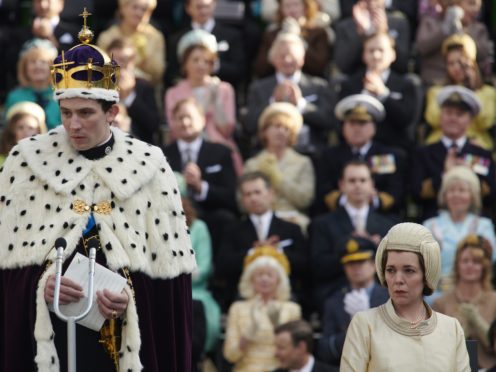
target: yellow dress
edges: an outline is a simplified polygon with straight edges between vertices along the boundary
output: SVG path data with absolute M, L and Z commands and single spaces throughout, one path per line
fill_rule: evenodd
M 420 371 L 439 372 L 470 372 L 469 359 L 462 328 L 456 319 L 433 311 L 428 319 L 420 323 L 417 328 L 412 329 L 409 322 L 398 317 L 395 312 L 391 299 L 386 304 L 366 311 L 357 313 L 353 318 L 348 329 L 341 359 L 340 372 L 363 372 L 367 371 L 396 372 L 416 372 Z
M 494 145 L 489 130 L 495 124 L 496 118 L 496 88 L 486 84 L 475 92 L 481 103 L 481 111 L 472 121 L 467 131 L 467 136 L 480 146 L 488 150 L 492 150 Z M 443 86 L 438 85 L 434 85 L 427 91 L 426 98 L 425 119 L 431 130 L 426 140 L 427 145 L 439 141 L 442 136 L 442 132 L 440 126 L 440 107 L 437 101 L 437 95 Z
M 254 300 L 248 300 L 244 301 L 238 301 L 232 304 L 229 310 L 227 321 L 226 332 L 224 347 L 224 356 L 229 362 L 234 363 L 233 372 L 255 372 L 270 371 L 278 368 L 279 362 L 275 357 L 274 332 L 274 328 L 267 315 L 266 306 L 262 305 Z M 251 310 L 252 306 L 262 306 L 261 316 L 258 323 L 259 325 L 255 338 L 245 351 L 240 351 L 239 346 L 240 338 L 245 334 L 251 321 Z M 293 302 L 287 301 L 275 301 L 276 305 L 280 308 L 279 324 L 285 323 L 292 320 L 296 320 L 301 318 L 301 310 L 299 305 Z
M 134 46 L 136 50 L 136 76 L 148 81 L 154 85 L 161 84 L 165 68 L 166 53 L 165 50 L 165 39 L 161 32 L 153 26 L 149 24 L 144 24 L 134 33 L 126 37 L 118 25 L 114 25 L 101 33 L 97 41 L 97 45 L 104 50 L 116 39 L 127 38 Z
M 300 154 L 291 148 L 288 148 L 282 158 L 278 162 L 275 157 L 265 150 L 246 161 L 244 171 L 246 173 L 256 171 L 260 171 L 267 174 L 271 178 L 271 169 L 266 169 L 265 165 L 267 157 L 272 157 L 276 169 L 272 170 L 280 175 L 280 179 L 278 183 L 273 185 L 277 193 L 275 201 L 274 210 L 278 217 L 297 224 L 301 227 L 302 231 L 306 232 L 310 220 L 307 215 L 307 209 L 310 205 L 314 197 L 315 177 L 315 170 L 309 157 Z

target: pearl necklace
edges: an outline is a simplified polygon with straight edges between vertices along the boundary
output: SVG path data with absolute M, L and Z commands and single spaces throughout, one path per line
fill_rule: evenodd
M 425 319 L 426 315 L 426 309 L 424 305 L 422 305 L 422 307 L 418 317 L 413 321 L 409 321 L 410 323 L 410 329 L 415 329 L 417 328 L 419 323 Z

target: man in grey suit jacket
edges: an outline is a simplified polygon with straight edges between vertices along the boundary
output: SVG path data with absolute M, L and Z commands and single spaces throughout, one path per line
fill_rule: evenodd
M 269 52 L 269 60 L 274 66 L 276 71 L 274 75 L 253 82 L 250 86 L 248 100 L 248 114 L 243 128 L 248 135 L 256 135 L 258 118 L 265 107 L 273 102 L 290 102 L 298 108 L 304 119 L 304 124 L 297 145 L 297 149 L 310 153 L 320 150 L 327 142 L 327 135 L 332 126 L 330 118 L 332 114 L 330 102 L 330 91 L 328 83 L 323 79 L 302 73 L 301 69 L 304 63 L 305 53 L 304 43 L 300 37 L 292 33 L 284 32 L 278 35 Z

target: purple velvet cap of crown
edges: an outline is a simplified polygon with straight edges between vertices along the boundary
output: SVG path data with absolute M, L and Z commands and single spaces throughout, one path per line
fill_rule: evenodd
M 65 70 L 69 71 L 75 67 L 87 65 L 90 58 L 92 59 L 92 64 L 95 66 L 104 67 L 106 56 L 104 56 L 100 50 L 90 45 L 81 44 L 74 47 L 64 53 L 65 62 L 74 62 L 66 66 Z M 71 74 L 71 77 L 76 80 L 87 81 L 88 75 L 88 71 L 84 70 Z M 103 73 L 93 70 L 91 74 L 91 81 L 100 81 L 103 77 Z M 58 55 L 54 60 L 54 64 L 58 64 L 62 63 L 62 55 Z M 56 81 L 59 82 L 62 78 L 61 74 L 57 74 Z M 113 59 L 112 61 L 112 65 L 117 65 Z M 115 81 L 115 78 L 111 79 Z

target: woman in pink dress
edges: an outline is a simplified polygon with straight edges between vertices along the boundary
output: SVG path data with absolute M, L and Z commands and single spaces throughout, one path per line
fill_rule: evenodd
M 218 77 L 212 75 L 218 70 L 217 45 L 215 36 L 202 30 L 192 30 L 182 37 L 178 45 L 178 56 L 184 78 L 179 81 L 174 87 L 168 89 L 165 96 L 165 112 L 168 123 L 172 115 L 172 109 L 179 100 L 192 97 L 203 107 L 206 119 L 206 123 L 204 136 L 209 141 L 226 145 L 232 150 L 233 161 L 238 175 L 242 172 L 243 163 L 237 146 L 233 138 L 233 134 L 236 126 L 236 117 L 235 94 L 233 87 L 229 83 L 221 81 Z M 175 133 L 171 131 L 170 140 L 175 139 Z

